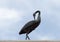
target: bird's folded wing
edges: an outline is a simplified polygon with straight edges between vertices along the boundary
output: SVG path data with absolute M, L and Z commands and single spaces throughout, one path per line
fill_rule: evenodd
M 29 27 L 34 25 L 35 23 L 35 21 L 31 21 L 27 23 L 26 23 L 21 30 L 27 29 Z

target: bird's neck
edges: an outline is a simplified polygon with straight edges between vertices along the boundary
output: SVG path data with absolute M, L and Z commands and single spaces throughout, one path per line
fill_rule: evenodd
M 38 14 L 37 21 L 40 21 L 41 17 L 40 19 L 40 14 L 39 16 Z
M 35 20 L 39 22 L 40 22 L 41 18 L 39 14 Z

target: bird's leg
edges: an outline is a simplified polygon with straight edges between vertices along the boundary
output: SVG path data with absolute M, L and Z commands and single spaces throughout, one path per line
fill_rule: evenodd
M 26 35 L 26 41 L 27 39 L 27 33 Z
M 29 36 L 27 34 L 28 39 L 30 40 Z
M 28 37 L 29 41 L 30 39 L 28 35 L 27 33 L 26 35 L 26 41 Z

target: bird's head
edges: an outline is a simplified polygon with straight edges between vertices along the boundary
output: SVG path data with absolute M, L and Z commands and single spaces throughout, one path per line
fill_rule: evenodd
M 41 12 L 38 10 L 33 14 L 34 20 L 37 13 L 38 13 L 39 17 Z

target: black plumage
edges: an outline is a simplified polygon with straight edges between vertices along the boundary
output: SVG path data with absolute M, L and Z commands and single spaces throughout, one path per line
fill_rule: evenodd
M 37 11 L 33 14 L 34 18 L 34 20 L 30 21 L 24 25 L 20 32 L 18 33 L 21 34 L 25 34 L 26 32 L 26 40 L 28 38 L 30 40 L 29 36 L 27 35 L 34 30 L 35 28 L 36 30 L 36 27 L 40 24 L 41 20 L 40 15 L 40 11 L 39 10 Z M 38 16 L 36 20 L 35 17 L 38 12 Z

